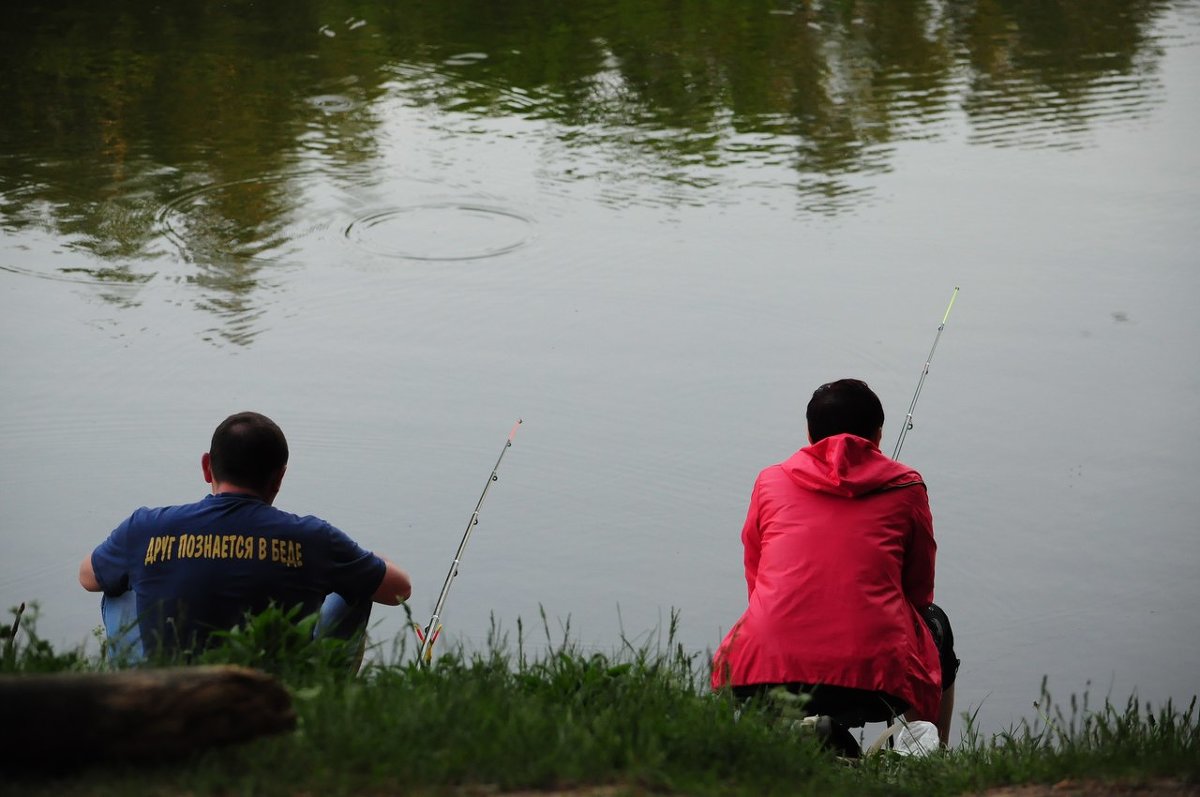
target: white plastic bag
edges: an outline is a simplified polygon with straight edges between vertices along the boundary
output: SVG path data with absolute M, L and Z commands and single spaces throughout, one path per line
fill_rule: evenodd
M 927 756 L 938 750 L 940 745 L 937 727 L 933 723 L 925 721 L 912 721 L 903 724 L 895 738 L 895 746 L 892 751 L 900 755 Z

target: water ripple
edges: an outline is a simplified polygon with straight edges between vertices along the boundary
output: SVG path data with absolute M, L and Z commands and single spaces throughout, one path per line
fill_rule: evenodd
M 435 261 L 451 261 L 487 258 L 510 252 L 528 243 L 533 237 L 533 223 L 531 219 L 512 210 L 494 205 L 449 201 L 417 204 L 374 211 L 351 222 L 344 230 L 345 237 L 370 253 L 396 258 Z
M 304 175 L 285 174 L 261 176 L 233 181 L 206 183 L 176 196 L 161 207 L 154 219 L 164 237 L 172 241 L 182 256 L 190 262 L 207 262 L 233 260 L 252 260 L 269 261 L 283 259 L 297 238 L 305 235 L 305 229 L 291 223 L 291 215 L 297 210 L 291 183 Z
M 1085 145 L 1099 122 L 1128 122 L 1145 118 L 1164 100 L 1154 78 L 1138 75 L 1080 73 L 1064 77 L 1051 85 L 1039 82 L 1032 73 L 1016 72 L 996 81 L 980 81 L 964 100 L 963 106 L 973 126 L 972 143 L 1005 147 L 1075 149 Z

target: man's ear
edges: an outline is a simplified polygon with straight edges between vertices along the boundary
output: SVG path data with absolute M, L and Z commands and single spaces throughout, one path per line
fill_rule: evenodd
M 881 425 L 876 431 L 870 440 L 878 447 L 881 445 L 883 429 Z
M 280 491 L 282 483 L 286 470 L 286 464 L 281 467 L 273 480 L 272 479 L 271 489 L 272 497 Z
M 209 452 L 202 453 L 201 462 L 202 470 L 204 477 L 206 483 L 212 484 L 213 478 L 211 464 L 211 457 Z

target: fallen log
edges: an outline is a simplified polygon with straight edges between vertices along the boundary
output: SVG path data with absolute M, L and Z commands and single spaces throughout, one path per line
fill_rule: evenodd
M 295 728 L 296 718 L 288 691 L 274 678 L 257 670 L 234 666 L 200 666 L 98 673 L 67 673 L 0 676 L 0 764 L 21 768 L 105 761 L 172 760 L 202 749 L 233 744 Z

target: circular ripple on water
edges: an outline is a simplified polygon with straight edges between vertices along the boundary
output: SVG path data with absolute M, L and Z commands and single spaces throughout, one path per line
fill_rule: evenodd
M 322 210 L 318 203 L 297 201 L 312 180 L 312 175 L 300 174 L 269 175 L 241 180 L 206 184 L 178 194 L 159 209 L 155 220 L 163 236 L 171 242 L 188 261 L 207 263 L 230 260 L 279 261 L 291 255 L 300 240 L 321 227 Z
M 308 97 L 306 101 L 309 106 L 327 114 L 342 113 L 349 112 L 359 107 L 360 103 L 348 96 L 340 94 L 325 94 Z
M 352 222 L 345 230 L 345 236 L 360 247 L 374 254 L 397 258 L 433 261 L 451 261 L 487 258 L 510 252 L 528 243 L 533 237 L 533 221 L 513 210 L 486 204 L 448 201 L 423 203 L 375 211 Z

